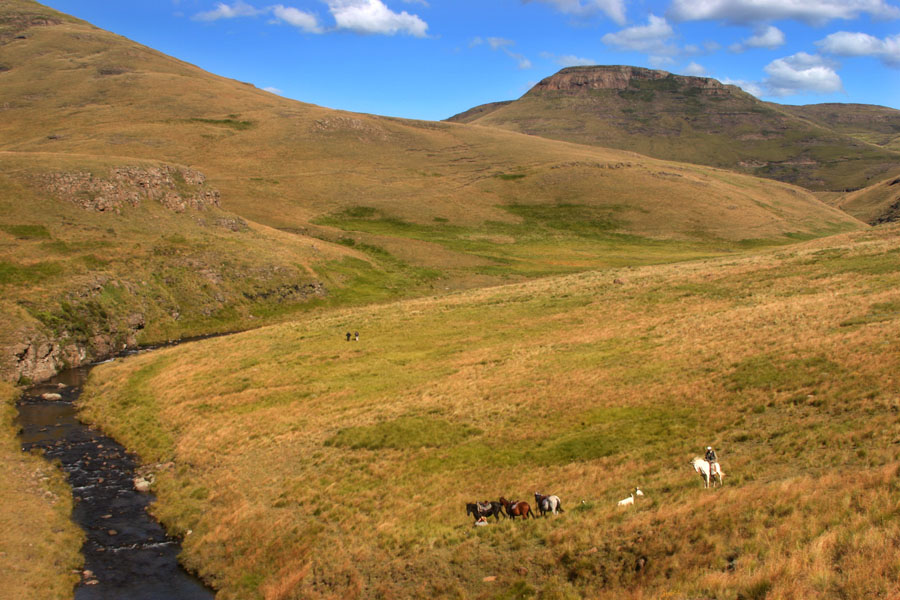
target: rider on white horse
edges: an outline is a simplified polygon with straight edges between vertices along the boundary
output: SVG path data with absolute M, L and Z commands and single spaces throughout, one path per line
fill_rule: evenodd
M 719 471 L 718 466 L 718 462 L 717 455 L 715 451 L 711 446 L 706 446 L 705 460 L 709 463 L 710 471 L 710 476 L 714 477 L 717 472 Z

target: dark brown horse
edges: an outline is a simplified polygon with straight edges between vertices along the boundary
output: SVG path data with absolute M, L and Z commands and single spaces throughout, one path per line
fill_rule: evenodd
M 526 520 L 530 514 L 531 518 L 536 518 L 529 504 L 523 501 L 508 501 L 503 497 L 499 497 L 499 503 L 503 505 L 509 517 L 513 519 L 517 516 L 521 516 Z
M 467 503 L 466 508 L 467 515 L 471 514 L 476 521 L 480 518 L 494 516 L 499 521 L 500 516 L 506 517 L 502 510 L 502 506 L 499 502 L 495 502 L 485 501 L 487 502 Z

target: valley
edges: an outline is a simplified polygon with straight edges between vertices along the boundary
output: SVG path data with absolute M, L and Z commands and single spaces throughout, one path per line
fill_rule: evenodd
M 776 106 L 715 80 L 624 66 L 572 67 L 546 78 L 518 100 L 483 105 L 441 123 L 354 113 L 298 102 L 204 70 L 30 0 L 6 0 L 0 7 L 0 501 L 6 520 L 0 536 L 0 587 L 15 600 L 60 599 L 91 593 L 80 547 L 86 536 L 68 517 L 80 506 L 64 476 L 36 453 L 23 453 L 14 409 L 24 390 L 66 368 L 97 364 L 76 403 L 78 419 L 135 453 L 155 495 L 147 510 L 183 545 L 178 561 L 223 600 L 322 598 L 719 598 L 879 598 L 897 595 L 898 498 L 900 263 L 898 110 L 864 105 Z M 474 528 L 466 503 L 504 498 L 532 501 L 536 492 L 560 496 L 565 512 L 528 521 L 502 519 Z M 712 444 L 727 474 L 722 488 L 705 490 L 689 462 Z M 211 334 L 216 336 L 138 354 L 137 348 Z M 616 504 L 639 488 L 633 504 Z

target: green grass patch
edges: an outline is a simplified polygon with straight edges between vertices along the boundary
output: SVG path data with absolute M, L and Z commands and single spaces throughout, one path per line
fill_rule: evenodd
M 25 284 L 38 283 L 63 274 L 65 270 L 62 264 L 58 262 L 41 262 L 24 266 L 18 265 L 5 261 L 0 261 L 0 284 Z
M 192 118 L 188 122 L 200 123 L 230 128 L 237 130 L 246 130 L 252 128 L 255 123 L 251 121 L 239 120 L 230 118 L 222 119 Z
M 452 423 L 442 419 L 409 416 L 383 422 L 373 425 L 343 429 L 325 442 L 329 446 L 374 450 L 386 448 L 397 449 L 432 447 L 442 447 L 455 445 L 468 438 L 483 433 L 480 429 L 464 424 Z
M 774 391 L 784 391 L 814 387 L 841 374 L 842 368 L 837 364 L 821 356 L 787 359 L 781 356 L 764 354 L 751 357 L 735 365 L 733 371 L 725 377 L 726 388 L 732 391 L 755 389 Z
M 44 225 L 31 225 L 21 224 L 19 225 L 0 225 L 0 230 L 14 236 L 19 239 L 51 239 L 50 233 Z

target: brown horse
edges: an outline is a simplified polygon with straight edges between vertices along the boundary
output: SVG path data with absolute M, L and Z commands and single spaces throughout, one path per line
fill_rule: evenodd
M 509 501 L 500 496 L 499 501 L 504 507 L 510 518 L 513 519 L 517 516 L 521 516 L 526 520 L 530 514 L 531 518 L 536 518 L 529 504 L 523 501 Z

